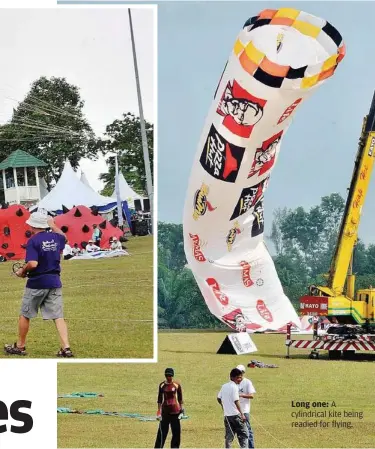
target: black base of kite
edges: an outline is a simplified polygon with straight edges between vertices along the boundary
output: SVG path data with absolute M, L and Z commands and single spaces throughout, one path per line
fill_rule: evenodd
M 238 355 L 251 353 L 258 351 L 255 345 L 252 341 L 248 333 L 246 332 L 239 332 L 237 333 L 232 333 L 227 335 L 224 340 L 217 352 L 217 354 L 229 354 L 233 355 L 237 354 Z
M 217 351 L 217 354 L 229 354 L 233 355 L 237 354 L 236 350 L 235 350 L 231 341 L 229 338 L 229 336 L 227 335 L 222 343 L 220 347 Z

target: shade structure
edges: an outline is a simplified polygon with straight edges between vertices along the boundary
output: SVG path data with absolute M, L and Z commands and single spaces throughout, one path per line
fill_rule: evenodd
M 55 187 L 41 200 L 37 207 L 49 211 L 58 211 L 63 210 L 63 206 L 70 209 L 77 205 L 82 205 L 87 207 L 91 207 L 95 206 L 100 207 L 105 206 L 113 202 L 112 198 L 102 196 L 96 192 L 90 187 L 84 184 L 74 171 L 69 161 L 66 161 L 63 172 Z
M 120 171 L 119 176 L 119 181 L 120 195 L 121 201 L 125 201 L 128 203 L 129 207 L 134 208 L 134 200 L 141 200 L 141 202 L 144 198 L 140 195 L 138 194 L 130 187 L 122 173 Z M 112 195 L 112 201 L 117 199 L 116 198 L 116 191 L 115 189 Z

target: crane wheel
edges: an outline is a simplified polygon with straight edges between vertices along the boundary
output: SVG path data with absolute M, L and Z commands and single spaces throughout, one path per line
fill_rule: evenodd
M 343 351 L 343 359 L 349 360 L 353 360 L 355 357 L 355 355 L 356 351 L 354 350 L 346 350 L 348 351 Z
M 330 350 L 328 351 L 329 359 L 333 360 L 337 360 L 341 358 L 341 351 L 337 350 Z

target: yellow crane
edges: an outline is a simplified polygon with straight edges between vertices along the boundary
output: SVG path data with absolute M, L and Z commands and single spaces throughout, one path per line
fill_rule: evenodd
M 326 286 L 309 286 L 309 295 L 303 296 L 300 300 L 300 311 L 302 315 L 325 315 L 331 323 L 344 324 L 356 324 L 366 328 L 370 333 L 370 326 L 375 323 L 374 319 L 375 303 L 375 288 L 360 289 L 355 294 L 355 273 L 353 273 L 353 254 L 358 236 L 358 231 L 362 210 L 368 190 L 372 171 L 374 167 L 375 153 L 375 92 L 369 113 L 363 120 L 363 125 L 350 186 L 336 245 L 329 272 Z

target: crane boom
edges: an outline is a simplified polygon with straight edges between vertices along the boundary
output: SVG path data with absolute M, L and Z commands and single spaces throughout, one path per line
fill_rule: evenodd
M 313 314 L 323 315 L 331 319 L 333 323 L 348 324 L 356 323 L 365 327 L 375 325 L 375 288 L 360 289 L 355 292 L 355 275 L 352 271 L 352 261 L 353 253 L 357 240 L 362 209 L 369 188 L 370 178 L 374 167 L 375 155 L 375 93 L 374 93 L 369 113 L 364 120 L 353 172 L 345 208 L 339 231 L 337 242 L 330 267 L 327 285 L 317 286 L 313 285 L 309 287 L 309 294 L 300 297 L 300 310 L 303 315 Z
M 341 225 L 335 251 L 333 256 L 329 274 L 328 287 L 333 291 L 335 295 L 341 295 L 344 289 L 349 267 L 355 244 L 357 240 L 358 230 L 363 205 L 365 200 L 369 185 L 370 179 L 374 164 L 375 148 L 375 92 L 374 94 L 369 114 L 364 120 L 363 127 L 351 182 Z

